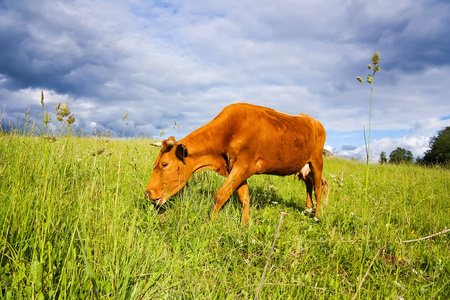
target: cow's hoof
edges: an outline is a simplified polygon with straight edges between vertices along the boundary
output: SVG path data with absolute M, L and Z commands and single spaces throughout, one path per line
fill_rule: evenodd
M 306 208 L 305 211 L 305 213 L 312 214 L 313 212 L 313 208 Z

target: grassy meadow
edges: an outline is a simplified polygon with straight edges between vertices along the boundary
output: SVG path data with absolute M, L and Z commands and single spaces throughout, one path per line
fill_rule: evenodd
M 320 223 L 305 213 L 305 185 L 292 177 L 252 176 L 249 181 L 251 195 L 250 226 L 241 225 L 241 207 L 236 195 L 232 197 L 220 212 L 216 222 L 204 223 L 211 209 L 214 194 L 225 179 L 213 172 L 197 173 L 190 179 L 189 186 L 162 207 L 154 206 L 145 199 L 144 193 L 158 149 L 151 148 L 145 139 L 127 140 L 99 138 L 57 137 L 56 140 L 5 133 L 0 139 L 0 299 L 254 299 L 257 292 L 282 211 L 285 213 L 259 296 L 260 299 L 351 299 L 355 296 L 359 299 L 450 299 L 450 253 L 449 232 L 445 231 L 450 225 L 450 170 L 442 168 L 425 168 L 413 165 L 371 165 L 367 200 L 365 194 L 365 164 L 357 161 L 325 157 L 324 175 L 331 187 L 328 206 L 322 210 Z M 443 234 L 420 240 L 438 232 Z

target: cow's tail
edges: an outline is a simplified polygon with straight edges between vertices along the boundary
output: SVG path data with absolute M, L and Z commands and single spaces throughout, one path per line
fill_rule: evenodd
M 322 185 L 323 199 L 322 197 L 323 205 L 324 207 L 328 206 L 328 198 L 330 187 L 328 183 L 322 175 L 321 181 Z

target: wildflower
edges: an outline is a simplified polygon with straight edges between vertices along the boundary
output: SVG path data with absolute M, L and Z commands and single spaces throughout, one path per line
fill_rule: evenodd
M 414 230 L 412 230 L 411 233 L 412 236 L 415 236 L 414 232 L 416 231 Z
M 365 82 L 364 81 L 360 76 L 357 76 L 356 79 L 361 82 Z
M 372 69 L 372 65 L 370 64 L 368 64 L 368 68 L 369 70 Z

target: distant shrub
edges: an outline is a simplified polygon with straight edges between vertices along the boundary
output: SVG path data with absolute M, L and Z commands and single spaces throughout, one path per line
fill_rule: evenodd
M 439 131 L 437 136 L 432 137 L 430 143 L 430 150 L 428 150 L 422 160 L 419 160 L 426 164 L 450 164 L 450 126 L 448 126 L 440 131 Z
M 411 151 L 403 148 L 398 147 L 396 150 L 392 151 L 390 155 L 389 156 L 389 163 L 393 164 L 408 163 L 413 163 L 413 156 Z

